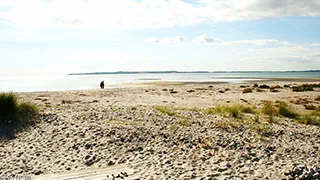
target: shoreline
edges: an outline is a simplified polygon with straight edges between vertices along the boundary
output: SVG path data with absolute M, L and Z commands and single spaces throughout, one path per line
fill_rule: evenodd
M 150 86 L 169 86 L 198 85 L 202 85 L 200 84 L 206 85 L 213 84 L 211 85 L 224 84 L 240 84 L 261 83 L 267 83 L 288 82 L 292 83 L 303 82 L 309 82 L 315 83 L 320 82 L 320 78 L 259 78 L 255 78 L 249 79 L 251 78 L 242 77 L 244 78 L 237 78 L 237 80 L 242 80 L 242 81 L 237 82 L 219 81 L 181 81 L 177 80 L 167 81 L 160 80 L 145 82 L 120 83 L 118 84 L 105 84 L 105 89 L 129 88 L 140 88 Z M 65 92 L 72 91 L 88 91 L 101 90 L 98 86 L 95 88 L 74 89 L 60 90 L 44 90 L 16 91 L 1 91 L 4 92 L 24 93 L 35 92 L 62 92 L 67 91 Z M 233 79 L 231 76 L 229 79 Z

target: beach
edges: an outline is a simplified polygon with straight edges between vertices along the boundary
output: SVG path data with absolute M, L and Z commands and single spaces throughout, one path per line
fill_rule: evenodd
M 296 174 L 302 177 L 299 171 L 308 172 L 315 178 L 319 178 L 320 158 L 320 126 L 297 123 L 294 119 L 278 115 L 273 122 L 268 122 L 268 117 L 262 114 L 254 114 L 245 112 L 236 117 L 210 112 L 212 108 L 222 105 L 229 106 L 240 104 L 257 110 L 261 109 L 266 101 L 276 102 L 284 102 L 300 114 L 306 114 L 312 112 L 305 107 L 315 107 L 315 111 L 319 111 L 320 103 L 317 99 L 320 94 L 320 87 L 314 87 L 313 91 L 293 92 L 291 87 L 307 84 L 319 84 L 320 80 L 301 80 L 279 79 L 275 80 L 252 81 L 243 83 L 222 83 L 204 82 L 200 83 L 174 82 L 155 82 L 135 84 L 130 84 L 103 89 L 60 91 L 22 92 L 17 93 L 19 99 L 36 104 L 40 107 L 40 114 L 35 125 L 19 133 L 12 139 L 3 139 L 0 143 L 0 177 L 14 174 L 38 176 L 50 174 L 85 170 L 94 167 L 99 168 L 124 164 L 134 170 L 135 176 L 141 179 L 278 179 L 289 178 Z M 268 88 L 258 88 L 263 84 L 275 87 L 273 92 Z M 253 92 L 243 93 L 245 88 L 251 88 Z

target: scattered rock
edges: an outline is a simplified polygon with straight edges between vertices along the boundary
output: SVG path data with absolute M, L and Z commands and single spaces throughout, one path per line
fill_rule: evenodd
M 270 92 L 278 92 L 280 91 L 274 88 L 270 88 Z
M 281 89 L 283 88 L 279 85 L 274 85 L 276 86 L 272 86 L 271 89 Z
M 260 85 L 259 88 L 264 89 L 269 89 L 271 87 L 269 85 L 263 84 L 264 85 Z
M 65 104 L 70 104 L 74 103 L 70 100 L 62 100 L 62 102 L 60 103 Z
M 252 89 L 250 88 L 245 88 L 242 93 L 252 93 Z
M 320 169 L 318 167 L 308 168 L 307 166 L 303 165 L 299 165 L 295 166 L 291 169 L 285 172 L 284 174 L 285 176 L 289 176 L 289 179 L 293 178 L 293 179 L 297 178 L 301 180 L 315 180 L 319 179 L 319 177 Z
M 259 92 L 265 92 L 265 91 L 259 88 L 257 88 L 256 91 Z
M 291 87 L 293 92 L 297 92 L 310 91 L 314 91 L 313 87 L 315 86 L 312 84 L 302 84 L 304 85 L 296 86 Z
M 109 161 L 107 165 L 110 166 L 114 165 L 116 163 L 114 161 L 110 160 Z
M 241 98 L 240 100 L 246 103 L 249 101 L 246 100 Z
M 310 110 L 316 110 L 316 106 L 315 106 L 312 104 L 304 104 L 305 109 Z

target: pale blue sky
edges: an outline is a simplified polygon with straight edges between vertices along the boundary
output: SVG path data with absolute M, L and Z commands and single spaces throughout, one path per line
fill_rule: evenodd
M 299 0 L 198 0 L 119 0 L 115 1 L 95 0 L 0 0 L 0 75 L 17 73 L 27 75 L 40 73 L 55 74 L 64 74 L 72 72 L 166 70 L 207 70 L 211 71 L 228 70 L 297 70 L 320 69 L 320 1 L 316 0 L 303 1 Z

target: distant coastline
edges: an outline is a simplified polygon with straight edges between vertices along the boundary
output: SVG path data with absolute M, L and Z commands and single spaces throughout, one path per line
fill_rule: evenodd
M 180 73 L 178 74 L 187 73 L 260 73 L 285 72 L 320 72 L 320 70 L 304 70 L 300 71 L 296 70 L 288 71 L 177 71 L 174 70 L 170 71 L 124 71 L 106 72 L 97 72 L 79 73 L 70 73 L 66 75 L 97 75 L 116 74 L 161 74 Z

